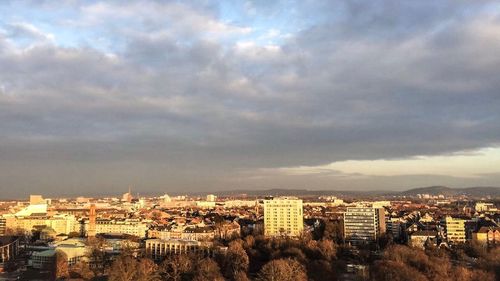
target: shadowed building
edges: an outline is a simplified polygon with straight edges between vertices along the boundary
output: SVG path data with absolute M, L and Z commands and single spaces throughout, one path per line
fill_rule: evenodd
M 0 263 L 3 263 L 15 258 L 19 253 L 19 237 L 17 236 L 0 236 Z
M 344 234 L 345 240 L 354 244 L 366 244 L 374 242 L 386 231 L 385 218 L 385 212 L 384 208 L 349 207 L 344 214 Z

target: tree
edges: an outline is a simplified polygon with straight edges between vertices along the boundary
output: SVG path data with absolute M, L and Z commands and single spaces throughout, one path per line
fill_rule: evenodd
M 424 281 L 428 280 L 424 275 L 414 268 L 403 263 L 396 261 L 387 260 L 383 261 L 376 261 L 372 267 L 372 280 L 383 281 L 405 281 L 409 280 L 418 281 Z
M 60 279 L 64 279 L 69 277 L 69 269 L 68 265 L 67 256 L 64 252 L 60 251 L 56 251 L 54 261 L 54 275 L 56 280 Z
M 292 259 L 277 259 L 269 262 L 263 266 L 258 275 L 258 281 L 303 281 L 307 280 L 306 272 L 304 266 Z
M 99 276 L 104 274 L 105 267 L 108 263 L 104 250 L 105 240 L 100 237 L 89 237 L 87 240 L 88 249 L 86 254 L 89 260 L 89 264 L 91 269 L 94 273 L 95 276 Z
M 319 241 L 318 241 L 317 245 L 321 254 L 325 260 L 330 260 L 336 256 L 336 252 L 337 252 L 336 246 L 332 240 L 327 239 L 323 239 Z
M 68 238 L 71 238 L 80 237 L 80 233 L 76 232 L 71 232 L 68 234 Z
M 246 273 L 248 271 L 249 263 L 249 258 L 245 250 L 242 246 L 242 244 L 237 241 L 232 241 L 229 245 L 225 258 L 224 264 L 224 268 L 225 276 L 228 277 L 232 280 L 234 280 L 237 273 L 240 272 Z
M 109 281 L 135 281 L 138 274 L 138 263 L 134 257 L 121 255 L 113 262 L 109 272 Z
M 216 262 L 210 258 L 206 258 L 201 260 L 197 266 L 197 268 L 194 276 L 193 281 L 202 281 L 206 280 L 217 281 L 224 281 L 224 279 L 220 271 L 220 269 Z
M 170 281 L 178 281 L 182 280 L 182 276 L 189 272 L 192 266 L 192 261 L 188 256 L 184 255 L 174 255 L 169 257 L 162 262 L 160 266 L 160 270 L 163 280 Z
M 332 269 L 332 265 L 329 261 L 325 260 L 314 260 L 308 264 L 308 279 L 317 281 L 324 280 L 335 280 L 335 276 L 333 271 Z
M 93 272 L 90 268 L 88 264 L 89 263 L 82 262 L 78 262 L 70 268 L 70 277 L 75 278 L 81 278 L 85 280 L 89 280 L 93 278 L 95 276 Z
M 147 258 L 143 258 L 138 262 L 137 273 L 135 280 L 138 281 L 159 281 L 160 279 L 160 274 L 158 268 L 158 267 L 152 260 Z
M 236 281 L 250 281 L 250 280 L 245 272 L 240 271 L 235 274 L 234 279 Z

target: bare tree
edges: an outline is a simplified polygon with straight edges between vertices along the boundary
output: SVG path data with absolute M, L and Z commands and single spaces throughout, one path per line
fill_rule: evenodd
M 135 281 L 138 271 L 138 263 L 135 258 L 129 256 L 125 256 L 121 255 L 114 261 L 109 271 L 109 281 Z
M 182 276 L 187 273 L 191 269 L 192 265 L 192 261 L 188 256 L 184 255 L 173 255 L 164 260 L 160 266 L 160 270 L 164 280 L 169 281 L 178 281 L 182 280 Z
M 273 260 L 269 262 L 263 266 L 259 273 L 258 280 L 261 281 L 303 281 L 307 280 L 306 272 L 304 266 L 298 262 L 292 259 L 279 259 L 277 260 Z
M 56 280 L 61 279 L 68 278 L 69 276 L 69 269 L 68 265 L 67 256 L 64 252 L 60 251 L 56 251 L 55 255 L 54 266 L 54 275 Z
M 237 273 L 241 272 L 245 273 L 248 271 L 249 263 L 249 258 L 245 250 L 242 245 L 242 242 L 236 240 L 230 243 L 229 247 L 224 260 L 224 268 L 225 276 L 233 280 L 234 280 Z
M 160 274 L 158 268 L 158 267 L 152 260 L 147 258 L 143 258 L 138 262 L 137 267 L 137 275 L 135 279 L 137 281 L 157 281 L 161 280 L 160 278 Z
M 213 260 L 209 258 L 204 258 L 206 259 L 201 260 L 197 267 L 193 280 L 194 281 L 203 281 L 207 280 L 216 281 L 224 281 L 224 279 L 220 271 L 220 269 L 217 263 Z

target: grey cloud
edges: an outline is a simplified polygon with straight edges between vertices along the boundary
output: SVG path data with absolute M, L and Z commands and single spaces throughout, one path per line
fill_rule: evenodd
M 0 36 L 0 142 L 0 187 L 21 186 L 28 190 L 39 186 L 47 191 L 70 186 L 76 194 L 80 185 L 93 192 L 104 186 L 113 190 L 129 184 L 140 186 L 145 190 L 194 190 L 202 185 L 212 189 L 227 189 L 237 187 L 301 187 L 316 188 L 345 187 L 352 183 L 355 187 L 392 188 L 420 185 L 434 180 L 459 185 L 459 179 L 428 177 L 411 177 L 346 180 L 333 177 L 296 177 L 268 176 L 248 178 L 239 171 L 257 171 L 262 168 L 323 164 L 348 159 L 373 159 L 437 154 L 500 144 L 500 103 L 496 73 L 500 62 L 500 43 L 495 35 L 500 23 L 482 14 L 483 6 L 460 3 L 450 10 L 446 4 L 403 5 L 398 2 L 361 9 L 343 4 L 349 13 L 341 15 L 327 14 L 326 20 L 295 34 L 278 49 L 264 46 L 228 46 L 225 40 L 206 39 L 198 22 L 193 32 L 170 33 L 170 27 L 155 21 L 147 22 L 149 30 L 118 30 L 113 40 L 124 42 L 124 48 L 111 55 L 89 48 L 64 48 L 53 45 L 36 46 L 21 52 L 5 47 Z M 113 24 L 104 20 L 101 25 L 110 32 L 117 30 Z M 477 182 L 492 183 L 497 176 L 486 176 Z M 397 18 L 387 22 L 390 14 L 398 14 Z M 215 15 L 209 6 L 209 19 Z M 395 36 L 382 36 L 385 31 Z

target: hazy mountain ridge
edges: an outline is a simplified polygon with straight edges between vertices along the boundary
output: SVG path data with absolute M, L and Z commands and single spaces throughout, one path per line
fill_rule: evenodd
M 431 186 L 429 187 L 423 187 L 415 188 L 404 191 L 386 191 L 382 190 L 366 191 L 359 190 L 361 191 L 352 190 L 348 191 L 344 190 L 318 190 L 296 189 L 274 189 L 252 190 L 243 189 L 239 190 L 222 191 L 214 192 L 213 193 L 219 196 L 234 196 L 238 195 L 257 196 L 263 196 L 267 195 L 276 196 L 283 196 L 287 195 L 292 196 L 358 196 L 362 197 L 371 196 L 415 196 L 418 194 L 441 195 L 450 196 L 465 195 L 475 197 L 482 197 L 487 196 L 500 197 L 500 187 L 478 187 L 454 188 L 443 186 Z
M 430 187 L 424 187 L 411 189 L 406 191 L 402 192 L 403 195 L 414 196 L 418 194 L 440 195 L 440 194 L 448 196 L 464 195 L 473 196 L 500 196 L 500 187 L 478 187 L 456 188 L 452 188 L 444 186 L 432 186 Z

